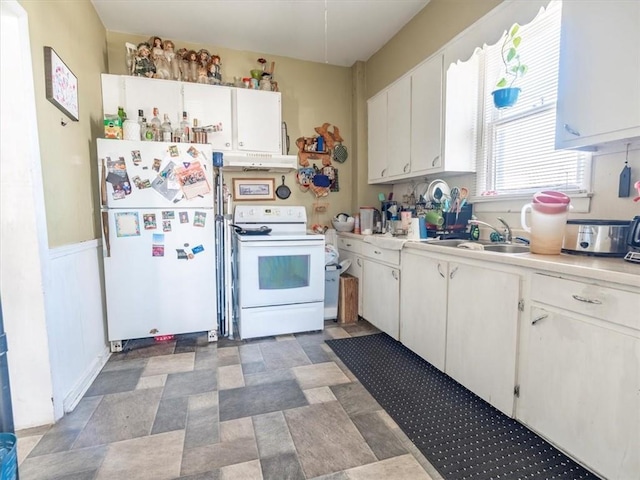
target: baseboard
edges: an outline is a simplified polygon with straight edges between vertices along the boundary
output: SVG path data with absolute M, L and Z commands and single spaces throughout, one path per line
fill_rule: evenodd
M 73 411 L 79 402 L 87 391 L 110 357 L 111 353 L 108 347 L 105 347 L 103 353 L 96 357 L 85 373 L 82 377 L 66 396 L 63 401 L 63 408 L 65 414 Z

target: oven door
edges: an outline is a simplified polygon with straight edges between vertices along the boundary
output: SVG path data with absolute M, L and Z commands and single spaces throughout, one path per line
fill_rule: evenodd
M 246 241 L 238 242 L 238 274 L 239 304 L 240 308 L 284 305 L 324 301 L 324 240 L 276 241 Z

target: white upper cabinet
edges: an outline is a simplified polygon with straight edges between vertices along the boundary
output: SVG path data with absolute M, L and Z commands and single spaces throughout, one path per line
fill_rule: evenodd
M 199 126 L 203 127 L 214 126 L 216 131 L 209 131 L 207 137 L 208 141 L 216 151 L 228 151 L 232 149 L 232 88 L 217 86 L 213 88 L 209 85 L 193 83 L 183 83 L 184 110 L 188 113 L 190 122 L 197 118 Z
M 477 52 L 464 62 L 460 61 L 453 63 L 446 68 L 445 80 L 445 118 L 443 146 L 444 153 L 442 162 L 439 167 L 438 172 L 475 172 L 477 138 L 478 114 L 479 55 Z
M 388 173 L 389 177 L 396 177 L 400 175 L 411 173 L 411 76 L 405 76 L 391 86 L 388 91 L 388 137 L 387 160 Z
M 369 183 L 378 183 L 381 181 L 385 181 L 388 176 L 387 165 L 387 150 L 388 146 L 387 131 L 388 116 L 387 103 L 387 92 L 385 91 L 372 98 L 368 102 L 368 179 Z
M 411 173 L 416 175 L 427 174 L 439 171 L 442 166 L 441 136 L 442 132 L 442 84 L 443 54 L 438 54 L 429 59 L 414 70 L 411 77 Z
M 153 117 L 153 109 L 158 107 L 159 113 L 159 118 L 162 122 L 166 113 L 174 128 L 177 127 L 182 118 L 182 84 L 178 82 L 159 79 L 151 79 L 144 77 L 124 76 L 124 97 L 122 105 L 130 119 L 137 119 L 138 115 L 138 110 L 142 109 L 148 123 Z M 116 109 L 113 113 L 118 113 Z
M 640 1 L 603 0 L 563 2 L 559 80 L 556 125 L 556 148 L 586 148 L 640 136 Z
M 234 89 L 235 94 L 236 126 L 235 130 L 238 151 L 263 152 L 278 154 L 282 153 L 281 144 L 281 130 L 282 126 L 281 111 L 281 96 L 279 92 L 269 92 L 246 89 Z

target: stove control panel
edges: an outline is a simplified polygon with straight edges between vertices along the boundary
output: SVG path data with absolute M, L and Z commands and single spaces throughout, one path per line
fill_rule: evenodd
M 236 205 L 234 213 L 234 223 L 261 223 L 265 224 L 284 223 L 301 223 L 306 225 L 307 220 L 305 207 L 301 206 L 274 207 L 268 206 L 252 206 Z

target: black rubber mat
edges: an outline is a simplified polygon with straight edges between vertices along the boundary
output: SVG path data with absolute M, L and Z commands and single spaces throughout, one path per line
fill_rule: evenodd
M 475 479 L 594 479 L 598 478 L 521 424 L 505 415 L 384 333 L 325 341 L 446 480 Z

